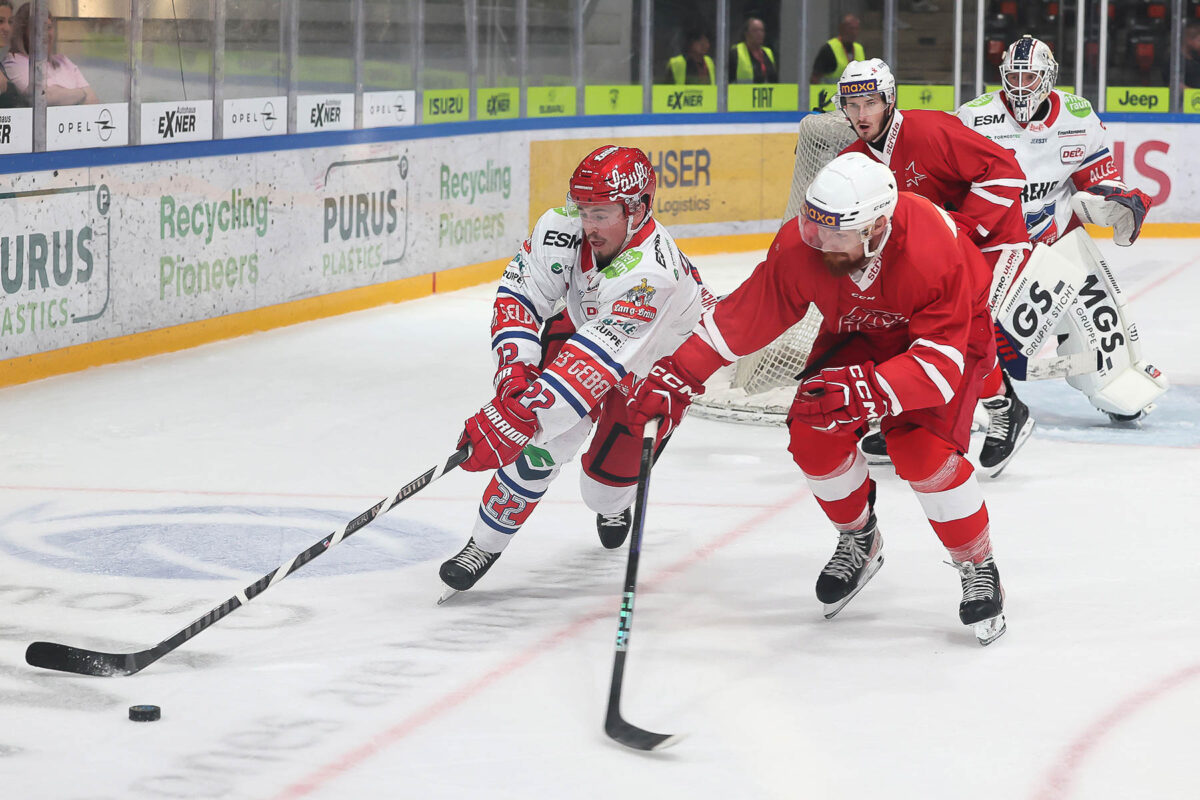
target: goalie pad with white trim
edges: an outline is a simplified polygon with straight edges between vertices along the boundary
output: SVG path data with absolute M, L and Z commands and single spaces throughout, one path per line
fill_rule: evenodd
M 1039 379 L 1037 375 L 1030 374 L 1035 366 L 1030 360 L 1041 349 L 1084 283 L 1087 272 L 1079 263 L 1063 256 L 1053 247 L 1038 243 L 995 313 L 998 356 L 1006 372 L 1017 380 Z
M 1124 295 L 1109 266 L 1085 230 L 1077 229 L 1053 246 L 1088 270 L 1087 277 L 1059 330 L 1058 354 L 1090 362 L 1093 368 L 1082 374 L 1069 374 L 1065 376 L 1068 383 L 1085 394 L 1096 409 L 1111 414 L 1131 416 L 1150 411 L 1155 400 L 1170 387 L 1164 372 L 1143 358 L 1138 330 L 1130 316 Z

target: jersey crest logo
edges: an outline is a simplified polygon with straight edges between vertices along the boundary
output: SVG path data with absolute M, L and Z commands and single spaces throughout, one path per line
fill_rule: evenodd
M 657 309 L 650 303 L 656 291 L 655 287 L 649 286 L 647 279 L 643 278 L 641 284 L 632 288 L 626 292 L 624 299 L 614 302 L 612 310 L 615 315 L 646 322 L 652 321 L 657 315 Z
M 902 315 L 891 312 L 872 309 L 865 309 L 860 306 L 856 306 L 842 317 L 839 323 L 839 330 L 847 332 L 854 331 L 866 331 L 883 330 L 900 326 L 906 324 L 908 320 Z
M 905 184 L 906 188 L 913 187 L 917 187 L 922 180 L 926 179 L 927 175 L 920 173 L 916 168 L 915 159 L 905 168 Z

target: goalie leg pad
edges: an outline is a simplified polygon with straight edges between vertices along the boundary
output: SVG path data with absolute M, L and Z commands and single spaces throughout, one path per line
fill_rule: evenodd
M 1084 282 L 1086 271 L 1078 262 L 1062 256 L 1055 248 L 1040 244 L 1035 246 L 1023 269 L 1001 304 L 995 316 L 998 324 L 998 351 L 1007 371 L 1015 378 L 1024 379 L 1024 370 L 1019 361 L 1035 356 L 1055 328 Z

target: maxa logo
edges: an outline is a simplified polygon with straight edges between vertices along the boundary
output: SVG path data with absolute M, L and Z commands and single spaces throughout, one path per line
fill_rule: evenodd
M 843 95 L 849 95 L 875 93 L 880 91 L 877 79 L 867 79 L 869 80 L 851 81 L 844 82 L 839 84 L 839 93 Z
M 196 132 L 196 113 L 192 111 L 182 111 L 178 109 L 166 111 L 159 117 L 157 131 L 160 138 L 167 139 L 173 138 L 179 134 Z
M 317 103 L 310 115 L 310 122 L 313 127 L 322 127 L 326 125 L 335 123 L 340 121 L 341 109 L 339 104 L 327 103 Z
M 995 124 L 1000 124 L 1005 122 L 1005 114 L 989 114 L 976 117 L 973 123 L 973 127 L 978 127 Z
M 703 104 L 703 96 L 702 92 L 695 90 L 688 91 L 677 91 L 668 96 L 668 109 L 681 109 L 687 107 L 697 107 Z
M 1068 146 L 1060 146 L 1060 161 L 1064 164 L 1069 164 L 1081 162 L 1086 154 L 1086 149 L 1082 146 Z
M 827 227 L 838 227 L 840 224 L 840 219 L 841 215 L 818 208 L 806 202 L 804 209 L 806 217 L 820 225 Z

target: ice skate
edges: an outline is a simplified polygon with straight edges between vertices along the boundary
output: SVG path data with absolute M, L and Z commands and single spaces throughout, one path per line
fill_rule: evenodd
M 978 564 L 971 562 L 953 562 L 953 566 L 959 570 L 963 594 L 959 609 L 960 619 L 964 625 L 973 626 L 975 634 L 981 645 L 988 645 L 1006 632 L 1006 622 L 1003 612 L 1004 593 L 993 557 L 989 556 Z
M 631 529 L 633 517 L 631 507 L 613 514 L 597 514 L 596 521 L 597 531 L 602 545 L 607 549 L 615 549 L 621 547 L 626 540 Z
M 866 458 L 868 465 L 881 465 L 892 464 L 887 449 L 887 444 L 881 431 L 874 431 L 863 437 L 859 443 L 860 448 Z
M 439 606 L 460 591 L 465 591 L 473 587 L 478 580 L 487 572 L 495 561 L 500 557 L 501 553 L 490 553 L 479 548 L 472 537 L 464 548 L 455 556 L 442 564 L 439 572 L 441 579 L 447 588 L 438 600 Z
M 1007 393 L 981 401 L 989 416 L 989 425 L 983 446 L 979 454 L 979 463 L 984 475 L 995 478 L 1004 469 L 1032 432 L 1035 423 L 1029 414 L 1029 408 L 1015 395 L 1008 377 L 1004 374 L 1003 378 Z
M 824 617 L 830 620 L 856 595 L 882 566 L 882 539 L 878 529 L 875 517 L 872 513 L 866 526 L 862 530 L 841 533 L 835 552 L 823 569 L 816 583 L 816 595 L 824 605 Z

